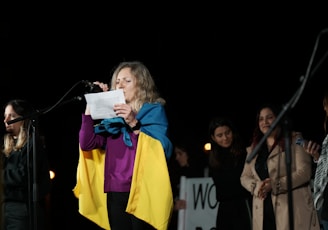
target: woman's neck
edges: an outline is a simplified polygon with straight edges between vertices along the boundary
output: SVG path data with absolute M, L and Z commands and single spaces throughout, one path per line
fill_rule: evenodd
M 274 144 L 275 143 L 275 139 L 274 136 L 269 136 L 266 141 L 268 149 L 270 150 Z

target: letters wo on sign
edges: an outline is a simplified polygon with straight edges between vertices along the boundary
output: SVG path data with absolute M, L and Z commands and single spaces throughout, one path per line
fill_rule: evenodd
M 216 200 L 216 189 L 213 181 L 211 177 L 193 178 L 187 178 L 183 175 L 180 180 L 180 199 L 186 199 L 186 210 L 180 210 L 178 216 L 178 230 L 189 230 L 193 229 L 202 230 L 208 230 L 215 229 L 217 211 L 219 204 Z

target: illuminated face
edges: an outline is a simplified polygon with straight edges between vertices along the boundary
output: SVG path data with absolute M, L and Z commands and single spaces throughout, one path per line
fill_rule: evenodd
M 14 136 L 18 136 L 20 129 L 20 128 L 23 124 L 24 121 L 20 121 L 13 123 L 9 125 L 7 123 L 8 121 L 13 120 L 17 118 L 22 117 L 16 113 L 11 105 L 7 105 L 9 106 L 6 106 L 4 114 L 4 121 L 6 129 L 7 132 L 12 134 Z
M 183 150 L 178 147 L 176 147 L 174 148 L 175 158 L 176 160 L 180 166 L 180 167 L 184 167 L 189 165 L 188 162 L 188 156 L 187 152 Z
M 214 142 L 215 142 L 220 146 L 224 148 L 226 148 L 230 147 L 233 141 L 233 133 L 229 126 L 220 126 L 215 129 L 214 133 L 211 137 Z
M 127 103 L 129 103 L 133 101 L 136 93 L 136 77 L 131 74 L 130 69 L 129 67 L 121 69 L 117 76 L 115 84 L 115 89 L 123 89 L 124 94 L 126 102 Z
M 263 108 L 260 112 L 258 124 L 259 126 L 259 128 L 264 135 L 270 128 L 273 122 L 275 121 L 276 117 L 270 108 Z

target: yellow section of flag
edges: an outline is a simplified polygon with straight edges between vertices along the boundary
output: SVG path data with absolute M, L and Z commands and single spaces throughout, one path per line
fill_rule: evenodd
M 79 213 L 85 217 L 98 225 L 104 229 L 110 230 L 107 211 L 106 197 L 106 193 L 104 193 L 104 169 L 105 151 L 101 149 L 96 149 L 89 151 L 83 151 L 79 148 L 80 155 L 77 170 L 77 181 L 76 185 L 73 190 L 74 195 L 78 198 L 79 208 Z
M 166 230 L 168 226 L 173 208 L 173 198 L 170 180 L 164 150 L 160 141 L 149 136 L 144 133 L 140 133 L 138 143 L 133 175 L 128 205 L 126 210 L 130 213 L 152 225 L 154 227 L 159 230 Z

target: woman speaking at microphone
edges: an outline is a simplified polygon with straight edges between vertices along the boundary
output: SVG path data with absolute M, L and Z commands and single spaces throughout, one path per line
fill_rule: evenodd
M 116 117 L 104 119 L 95 128 L 88 103 L 85 111 L 82 115 L 82 122 L 79 137 L 80 147 L 83 154 L 80 154 L 80 164 L 85 156 L 91 152 L 93 157 L 98 153 L 105 154 L 104 161 L 97 165 L 105 169 L 99 170 L 105 174 L 100 176 L 105 179 L 98 185 L 94 186 L 90 180 L 90 190 L 94 193 L 96 189 L 101 189 L 106 199 L 92 204 L 86 202 L 99 201 L 92 197 L 86 198 L 82 189 L 79 177 L 74 191 L 76 196 L 80 199 L 80 211 L 83 215 L 92 220 L 105 229 L 118 230 L 135 230 L 158 229 L 166 230 L 169 222 L 173 206 L 173 200 L 166 160 L 172 155 L 172 145 L 167 136 L 168 123 L 164 107 L 165 101 L 159 94 L 156 88 L 155 83 L 149 71 L 144 64 L 138 61 L 120 63 L 113 73 L 111 81 L 111 90 L 123 89 L 125 103 L 119 103 L 114 105 Z M 100 86 L 104 91 L 108 90 L 107 83 L 93 82 Z M 98 213 L 90 213 L 90 205 L 94 206 Z M 87 175 L 95 172 L 83 172 Z M 102 207 L 106 207 L 105 211 Z

